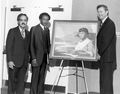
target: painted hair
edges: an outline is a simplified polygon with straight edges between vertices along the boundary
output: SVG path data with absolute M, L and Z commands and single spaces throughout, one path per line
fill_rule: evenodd
M 79 32 L 85 32 L 87 35 L 89 33 L 87 28 L 83 28 L 85 27 L 81 28 L 80 27 Z

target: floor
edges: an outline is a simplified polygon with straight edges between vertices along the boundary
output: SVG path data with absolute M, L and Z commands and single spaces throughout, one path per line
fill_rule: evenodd
M 64 94 L 66 93 L 59 92 L 55 92 L 45 91 L 45 94 Z M 1 89 L 1 93 L 0 94 L 7 94 L 7 86 L 2 88 Z M 25 89 L 24 94 L 29 94 L 29 89 Z

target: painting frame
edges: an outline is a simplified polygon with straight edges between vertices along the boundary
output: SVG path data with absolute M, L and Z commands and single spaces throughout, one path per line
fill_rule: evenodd
M 93 61 L 97 61 L 97 35 L 99 28 L 99 21 L 91 21 L 75 20 L 54 20 L 53 23 L 52 36 L 50 52 L 50 55 L 49 55 L 51 59 L 55 59 L 72 60 L 76 60 Z M 81 29 L 87 29 L 88 33 L 89 33 L 86 38 L 86 42 L 80 42 L 80 40 L 78 36 L 79 36 L 79 33 Z M 88 50 L 88 51 L 85 49 L 91 49 L 93 50 Z M 91 42 L 92 44 L 92 46 L 90 46 Z M 82 45 L 78 47 L 77 47 L 78 45 Z M 83 44 L 80 44 L 81 43 Z M 88 45 L 89 44 L 89 47 Z

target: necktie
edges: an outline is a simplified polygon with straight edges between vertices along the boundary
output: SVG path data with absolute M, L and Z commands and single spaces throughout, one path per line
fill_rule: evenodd
M 44 31 L 46 29 L 45 25 L 44 27 Z
M 103 24 L 104 23 L 99 24 L 102 26 Z
M 25 31 L 22 31 L 21 34 L 24 39 L 25 37 Z
M 44 25 L 44 31 L 45 35 L 47 32 L 46 31 L 46 27 Z

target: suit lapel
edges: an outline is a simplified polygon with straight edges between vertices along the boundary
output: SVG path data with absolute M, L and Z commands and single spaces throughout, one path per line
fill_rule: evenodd
M 37 25 L 37 32 L 39 33 L 37 33 L 41 42 L 43 42 L 43 38 L 42 34 L 43 30 L 42 32 L 42 27 L 39 25 Z
M 20 32 L 19 27 L 17 27 L 16 29 L 16 33 L 17 37 L 20 39 L 20 43 L 21 41 L 24 45 L 24 40 Z
M 100 29 L 101 31 L 103 29 L 106 24 L 109 20 L 109 17 L 108 17 L 103 24 Z
M 25 29 L 25 40 L 24 38 L 25 44 L 25 48 L 27 46 L 29 39 L 28 40 L 29 37 L 27 31 Z
M 108 17 L 103 24 L 100 29 L 100 30 L 98 34 L 101 33 L 102 30 L 106 24 L 109 20 L 109 17 Z

